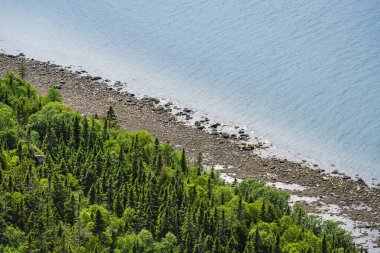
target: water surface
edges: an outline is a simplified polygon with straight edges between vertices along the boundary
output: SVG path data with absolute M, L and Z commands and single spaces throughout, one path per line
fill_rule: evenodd
M 8 52 L 22 51 L 30 57 L 45 60 L 55 60 L 58 64 L 80 65 L 94 74 L 128 82 L 128 89 L 144 94 L 167 98 L 226 122 L 243 124 L 269 140 L 280 150 L 303 157 L 314 159 L 327 167 L 332 164 L 352 175 L 358 173 L 366 179 L 380 178 L 380 1 L 247 1 L 241 0 L 227 1 L 213 0 L 169 1 L 73 0 L 59 1 L 37 0 L 1 0 L 0 17 L 0 47 Z

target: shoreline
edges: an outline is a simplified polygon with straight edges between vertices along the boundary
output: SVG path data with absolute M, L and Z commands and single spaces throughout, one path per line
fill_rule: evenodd
M 131 93 L 121 93 L 107 86 L 108 82 L 100 82 L 103 78 L 84 76 L 87 72 L 78 73 L 78 71 L 73 72 L 70 68 L 25 58 L 21 56 L 10 56 L 0 52 L 0 72 L 1 76 L 10 71 L 17 72 L 19 63 L 24 59 L 27 75 L 26 79 L 32 83 L 40 94 L 44 94 L 51 85 L 57 85 L 61 91 L 63 102 L 82 114 L 94 114 L 103 115 L 111 104 L 112 105 L 120 122 L 121 127 L 130 131 L 146 130 L 153 136 L 158 137 L 161 142 L 169 141 L 178 148 L 185 148 L 189 159 L 193 162 L 199 151 L 203 153 L 205 163 L 213 166 L 220 165 L 223 169 L 219 170 L 229 176 L 235 176 L 240 179 L 253 178 L 265 181 L 269 183 L 280 183 L 297 185 L 294 189 L 284 189 L 290 193 L 301 198 L 307 211 L 313 213 L 327 213 L 324 207 L 335 205 L 340 207 L 339 215 L 358 221 L 359 226 L 373 230 L 380 231 L 380 187 L 368 187 L 363 180 L 354 180 L 347 176 L 328 173 L 316 166 L 312 168 L 299 163 L 277 158 L 262 158 L 252 152 L 248 146 L 240 147 L 229 138 L 226 138 L 220 134 L 206 133 L 207 124 L 201 124 L 204 128 L 189 126 L 177 117 L 188 117 L 191 113 L 174 116 L 169 110 L 171 106 L 160 105 L 155 98 L 138 99 Z M 370 244 L 380 246 L 380 237 Z M 177 112 L 183 112 L 183 108 Z

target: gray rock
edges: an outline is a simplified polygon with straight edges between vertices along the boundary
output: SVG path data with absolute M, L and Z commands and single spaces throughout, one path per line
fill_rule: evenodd
M 91 78 L 92 81 L 96 81 L 102 79 L 100 76 L 95 76 Z
M 218 123 L 215 123 L 213 124 L 209 127 L 214 128 L 215 128 L 215 129 L 222 124 Z
M 230 134 L 224 132 L 220 135 L 222 135 L 222 137 L 226 139 L 230 138 Z

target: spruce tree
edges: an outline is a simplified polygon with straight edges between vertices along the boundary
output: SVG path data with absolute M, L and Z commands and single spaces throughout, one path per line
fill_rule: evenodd
M 202 153 L 198 153 L 197 161 L 196 162 L 197 172 L 197 176 L 200 176 L 203 168 L 203 160 Z
M 280 235 L 281 234 L 277 233 L 276 238 L 276 242 L 274 250 L 274 253 L 281 253 L 280 242 Z
M 117 124 L 118 124 L 116 115 L 112 106 L 110 106 L 107 112 L 106 116 L 106 120 L 108 124 L 109 129 L 110 128 L 113 128 L 117 126 Z
M 80 119 L 77 115 L 75 118 L 74 116 L 73 131 L 73 136 L 75 148 L 78 149 L 79 145 L 80 145 L 81 135 Z
M 182 149 L 181 162 L 180 161 L 181 167 L 181 169 L 183 173 L 186 173 L 188 170 L 186 158 L 185 151 L 185 149 Z
M 93 229 L 94 234 L 99 235 L 103 233 L 105 229 L 106 225 L 101 212 L 99 209 L 96 211 L 94 225 L 94 231 Z
M 328 249 L 326 236 L 325 233 L 322 240 L 321 251 L 323 253 L 328 253 Z
M 27 72 L 25 64 L 25 60 L 23 59 L 22 59 L 19 65 L 19 74 L 21 78 L 21 79 L 25 79 L 26 75 L 27 77 Z

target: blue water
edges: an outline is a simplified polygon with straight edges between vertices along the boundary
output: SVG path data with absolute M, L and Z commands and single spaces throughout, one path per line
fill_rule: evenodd
M 19 50 L 31 57 L 44 60 L 54 60 L 58 63 L 68 65 L 81 65 L 92 73 L 128 82 L 128 89 L 142 93 L 171 99 L 183 105 L 192 107 L 219 120 L 242 124 L 268 139 L 279 149 L 304 157 L 312 158 L 325 165 L 333 164 L 350 174 L 358 173 L 367 180 L 380 177 L 380 2 L 376 0 L 370 1 L 290 1 L 206 0 L 176 1 L 68 0 L 62 1 L 40 0 L 0 0 L 0 47 L 8 52 Z

